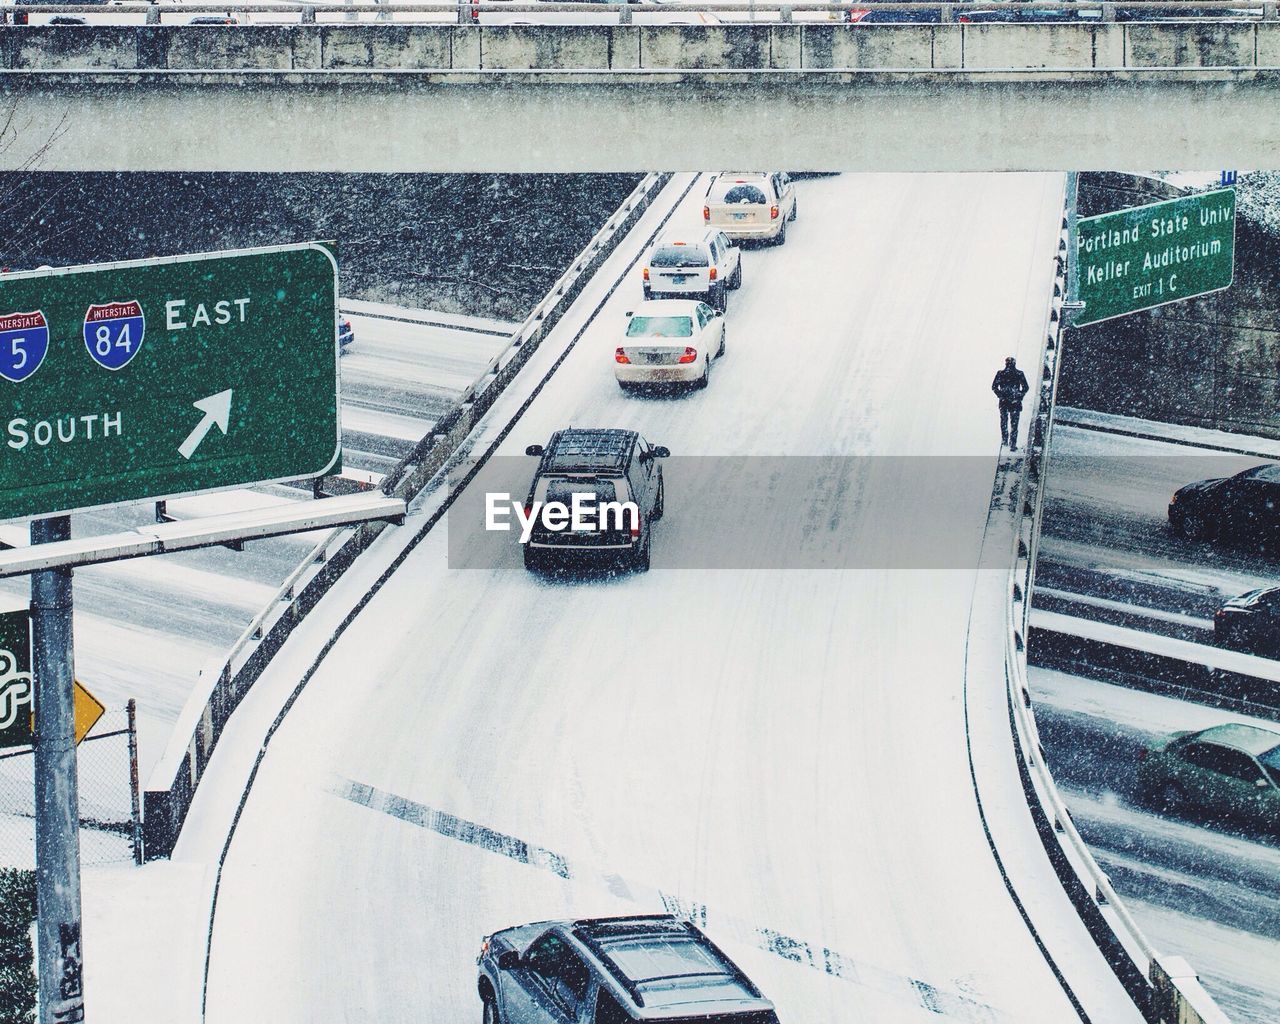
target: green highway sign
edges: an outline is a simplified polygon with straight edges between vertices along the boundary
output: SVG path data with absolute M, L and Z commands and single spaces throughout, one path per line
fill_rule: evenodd
M 1234 275 L 1235 189 L 1229 188 L 1079 219 L 1073 243 L 1078 277 L 1078 298 L 1084 305 L 1072 321 L 1073 326 L 1082 326 L 1220 290 L 1230 287 Z
M 307 244 L 0 275 L 0 521 L 325 474 L 340 469 L 336 260 L 324 244 Z

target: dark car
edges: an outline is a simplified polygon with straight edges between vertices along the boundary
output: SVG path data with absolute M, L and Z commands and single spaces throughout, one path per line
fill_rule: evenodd
M 1185 486 L 1174 494 L 1168 507 L 1168 517 L 1172 528 L 1190 540 L 1217 539 L 1249 542 L 1261 545 L 1273 545 L 1280 537 L 1280 465 L 1268 464 L 1249 469 L 1230 477 L 1202 481 Z
M 338 328 L 338 340 L 340 348 L 340 353 L 344 353 L 347 347 L 354 342 L 354 331 L 350 320 L 339 313 L 337 324 Z
M 779 1024 L 774 1007 L 745 975 L 698 927 L 668 915 L 656 915 L 528 924 L 495 933 L 483 941 L 477 962 L 484 1024 L 629 1024 L 641 1021 L 661 1021 L 665 1024 Z
M 13 16 L 14 25 L 29 25 L 32 17 L 52 25 L 86 25 L 86 19 L 80 15 L 67 15 L 45 12 L 34 14 L 24 11 L 14 11 Z M 14 0 L 15 5 L 22 6 L 108 6 L 108 0 Z
M 529 445 L 525 454 L 541 458 L 524 506 L 538 517 L 524 551 L 525 567 L 533 570 L 562 566 L 568 561 L 580 563 L 624 564 L 644 572 L 649 569 L 652 524 L 663 516 L 665 497 L 662 469 L 657 461 L 670 455 L 666 447 L 649 445 L 637 432 L 628 430 L 571 428 L 555 432 L 547 445 Z M 590 526 L 575 531 L 570 523 L 557 529 L 539 513 L 550 505 L 572 507 L 578 502 L 599 512 Z
M 1280 733 L 1245 724 L 1226 724 L 1197 732 L 1177 733 L 1167 741 L 1143 750 L 1138 768 L 1139 785 L 1146 801 L 1172 813 L 1192 809 L 1214 819 L 1246 820 L 1269 830 L 1280 828 Z
M 1214 642 L 1220 646 L 1244 652 L 1273 657 L 1280 657 L 1280 588 L 1254 590 L 1229 600 L 1214 614 Z

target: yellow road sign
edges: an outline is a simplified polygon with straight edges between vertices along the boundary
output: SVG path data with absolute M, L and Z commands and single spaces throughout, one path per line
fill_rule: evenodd
M 74 723 L 75 741 L 77 745 L 81 742 L 105 712 L 104 706 L 77 680 L 74 684 Z M 30 719 L 32 737 L 35 732 L 35 719 L 33 713 Z

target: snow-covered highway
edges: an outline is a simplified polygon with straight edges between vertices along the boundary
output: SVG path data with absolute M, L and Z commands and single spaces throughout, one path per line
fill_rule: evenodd
M 671 480 L 664 521 L 654 529 L 653 572 L 609 579 L 545 580 L 524 574 L 516 546 L 495 566 L 478 543 L 449 552 L 445 520 L 424 536 L 323 658 L 266 749 L 222 867 L 207 970 L 207 1021 L 478 1020 L 474 960 L 482 935 L 525 920 L 679 909 L 693 914 L 776 1003 L 781 1021 L 1078 1021 L 1135 1022 L 1141 1019 L 1067 901 L 1034 833 L 999 868 L 975 802 L 965 715 L 987 716 L 984 733 L 1008 732 L 1003 676 L 968 680 L 978 697 L 965 706 L 965 644 L 999 436 L 989 380 L 1005 354 L 1035 366 L 1060 231 L 1061 176 L 857 175 L 806 182 L 786 247 L 744 253 L 744 284 L 728 307 L 728 351 L 706 391 L 664 400 L 623 396 L 612 380 L 611 359 L 623 313 L 639 300 L 638 254 L 690 177 L 680 175 L 578 300 L 599 313 L 522 415 L 521 404 L 555 356 L 541 351 L 481 424 L 469 451 L 517 455 L 565 425 L 632 427 L 681 456 L 917 456 L 922 471 L 958 455 L 988 460 L 988 473 L 946 474 L 965 483 L 944 497 L 957 554 L 952 568 L 683 570 L 670 556 L 685 521 L 721 504 L 735 482 L 713 472 Z M 839 551 L 847 536 L 902 517 L 899 491 L 865 484 L 855 477 L 838 515 L 803 531 L 808 549 Z M 221 856 L 218 772 L 236 759 L 220 747 L 173 860 L 209 866 Z M 1011 790 L 983 800 L 996 842 L 1032 827 L 1010 757 Z M 287 691 L 318 655 L 301 630 L 257 687 Z M 780 496 L 765 545 L 792 532 L 820 496 Z M 703 190 L 695 184 L 674 209 L 672 225 L 698 229 Z M 377 543 L 404 547 L 425 522 L 419 515 Z M 910 565 L 912 536 L 880 533 L 897 553 Z

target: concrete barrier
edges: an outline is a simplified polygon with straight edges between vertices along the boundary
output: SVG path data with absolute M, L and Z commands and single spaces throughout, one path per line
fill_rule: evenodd
M 368 523 L 356 528 L 336 530 L 321 541 L 285 581 L 278 593 L 250 624 L 226 657 L 206 667 L 177 721 L 169 743 L 144 794 L 144 848 L 147 859 L 166 857 L 171 853 L 204 772 L 230 716 L 298 625 L 386 527 L 386 523 Z M 514 334 L 510 346 L 491 361 L 487 368 L 383 482 L 384 492 L 409 499 L 435 476 L 572 303 L 594 273 L 620 243 L 670 179 L 670 174 L 650 174 L 642 181 Z
M 376 23 L 213 26 L 76 26 L 0 26 L 0 59 L 9 71 L 329 71 L 333 70 L 528 71 L 829 71 L 1115 72 L 1240 69 L 1280 69 L 1280 23 L 1180 21 L 1159 23 L 792 24 L 640 25 L 556 24 L 489 26 Z

